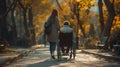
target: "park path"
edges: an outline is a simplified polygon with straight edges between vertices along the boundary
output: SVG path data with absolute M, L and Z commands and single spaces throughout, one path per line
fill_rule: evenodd
M 113 62 L 109 62 L 104 59 L 97 58 L 93 55 L 85 54 L 80 51 L 82 50 L 77 50 L 76 59 L 74 60 L 67 60 L 68 56 L 64 56 L 61 58 L 64 58 L 60 61 L 52 60 L 50 59 L 49 50 L 49 46 L 48 46 L 44 48 L 39 48 L 32 52 L 28 54 L 29 55 L 25 57 L 21 59 L 20 59 L 13 63 L 5 67 L 120 67 L 120 64 Z

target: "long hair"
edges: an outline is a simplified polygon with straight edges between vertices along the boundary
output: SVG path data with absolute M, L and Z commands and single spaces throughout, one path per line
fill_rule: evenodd
M 58 11 L 55 9 L 54 8 L 50 16 L 50 23 L 52 23 L 55 19 L 56 15 L 58 18 Z
M 54 8 L 51 14 L 51 17 L 56 17 L 57 16 L 58 18 L 58 11 L 55 9 Z

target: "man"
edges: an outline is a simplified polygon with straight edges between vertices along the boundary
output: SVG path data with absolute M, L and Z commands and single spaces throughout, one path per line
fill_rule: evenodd
M 68 55 L 70 47 L 71 48 L 72 48 L 73 38 L 73 31 L 71 27 L 70 28 L 70 24 L 67 20 L 66 22 L 65 20 L 64 25 L 60 30 L 59 38 L 60 40 L 59 44 L 62 50 L 63 55 Z M 65 47 L 66 47 L 66 48 L 65 49 Z

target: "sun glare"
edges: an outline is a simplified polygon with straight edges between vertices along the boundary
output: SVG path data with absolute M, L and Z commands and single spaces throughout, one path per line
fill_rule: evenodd
M 80 2 L 80 0 L 75 0 L 78 2 Z

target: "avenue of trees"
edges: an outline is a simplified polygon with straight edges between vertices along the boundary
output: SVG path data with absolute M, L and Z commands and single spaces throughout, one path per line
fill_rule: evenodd
M 92 39 L 88 37 L 92 37 L 94 41 L 98 39 L 98 40 L 103 41 L 106 36 L 106 41 L 105 46 L 107 49 L 110 45 L 110 47 L 112 46 L 108 43 L 114 42 L 114 44 L 118 44 L 120 43 L 119 40 L 120 42 L 119 36 L 119 32 L 115 33 L 116 29 L 118 32 L 120 27 L 119 28 L 120 23 L 119 19 L 120 15 L 120 1 L 118 0 L 95 0 L 97 1 L 93 0 L 83 0 L 85 1 L 81 0 L 66 0 L 63 2 L 67 2 L 60 5 L 59 3 L 59 8 L 62 14 L 63 11 L 62 17 L 63 15 L 63 18 L 69 20 L 71 23 L 73 27 L 74 24 L 74 27 L 78 27 L 77 30 L 75 29 L 73 29 L 77 31 L 76 32 L 76 37 L 78 37 L 78 35 L 82 35 L 78 33 L 81 32 L 83 37 L 80 41 L 84 41 L 87 42 L 83 45 L 90 46 L 90 42 Z M 98 6 L 99 14 L 95 14 L 93 11 L 93 14 L 91 8 L 96 6 L 97 8 Z M 114 38 L 115 34 L 117 38 Z M 116 41 L 111 41 L 114 40 Z M 83 39 L 84 38 L 86 39 Z
M 36 33 L 38 32 L 35 32 L 35 28 L 36 29 L 38 24 L 37 24 L 35 20 L 38 20 L 36 19 L 34 20 L 35 17 L 43 14 L 43 12 L 46 12 L 46 14 L 50 13 L 44 9 L 46 9 L 49 10 L 52 6 L 51 2 L 47 1 L 43 1 L 37 0 L 36 1 L 32 0 L 0 0 L 0 39 L 1 43 L 9 44 L 9 45 L 13 46 L 17 45 L 15 46 L 22 46 L 26 47 L 31 46 L 35 44 L 36 44 Z M 47 6 L 44 5 L 48 4 L 47 5 Z
M 91 45 L 90 41 L 101 40 L 105 37 L 107 37 L 106 45 L 105 45 L 107 49 L 110 45 L 108 44 L 112 42 L 120 44 L 120 35 L 116 35 L 120 33 L 119 29 L 120 27 L 120 0 L 0 0 L 0 40 L 9 43 L 10 45 L 25 46 L 31 46 L 35 44 L 37 44 L 39 36 L 42 36 L 44 28 L 43 29 L 43 25 L 45 21 L 47 16 L 49 15 L 53 8 L 54 8 L 58 9 L 59 13 L 60 23 L 61 27 L 63 25 L 63 21 L 67 20 L 70 21 L 70 22 L 75 34 L 76 43 L 80 42 L 79 41 L 79 39 L 81 43 L 88 46 L 90 43 Z M 95 13 L 91 8 L 94 7 L 98 7 L 98 13 Z M 115 41 L 113 41 L 115 36 L 117 37 Z

